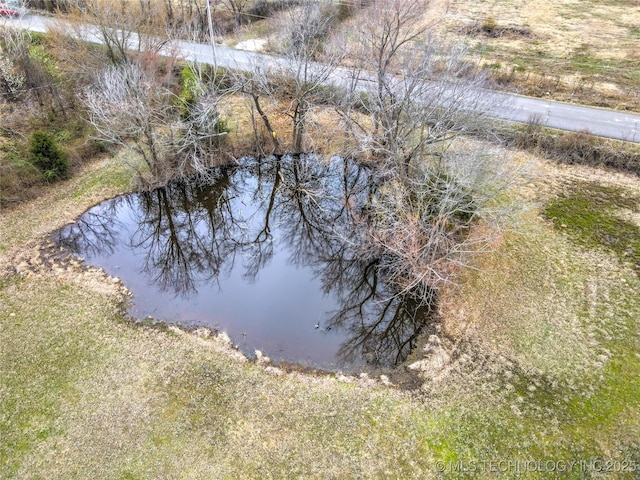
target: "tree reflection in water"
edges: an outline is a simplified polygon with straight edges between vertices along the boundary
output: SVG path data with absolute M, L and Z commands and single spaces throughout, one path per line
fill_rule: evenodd
M 296 267 L 310 269 L 321 284 L 325 294 L 335 298 L 334 309 L 318 326 L 318 331 L 340 331 L 344 340 L 339 349 L 337 363 L 341 365 L 362 364 L 389 366 L 403 361 L 412 349 L 418 334 L 430 315 L 433 292 L 397 292 L 388 282 L 380 261 L 366 248 L 367 200 L 376 194 L 376 182 L 368 168 L 345 159 L 335 158 L 327 160 L 309 155 L 296 157 L 276 157 L 264 159 L 245 159 L 237 166 L 222 168 L 217 172 L 217 180 L 211 185 L 173 183 L 153 191 L 131 194 L 108 201 L 90 210 L 76 222 L 58 233 L 58 241 L 79 255 L 88 256 L 96 252 L 127 248 L 142 256 L 140 272 L 163 291 L 188 300 L 195 298 L 202 287 L 214 284 L 223 289 L 225 275 L 240 267 L 246 282 L 259 282 L 260 273 L 272 260 L 275 254 L 286 251 L 288 263 Z M 124 240 L 116 241 L 120 231 L 125 230 L 123 220 L 115 221 L 117 210 L 123 208 L 129 209 L 128 234 Z
M 75 253 L 85 255 L 90 255 L 100 252 L 106 252 L 113 253 L 117 246 L 117 232 L 123 228 L 121 222 L 114 220 L 116 212 L 121 204 L 127 201 L 128 196 L 122 196 L 102 203 L 86 212 L 74 223 L 66 226 L 54 235 L 57 243 Z

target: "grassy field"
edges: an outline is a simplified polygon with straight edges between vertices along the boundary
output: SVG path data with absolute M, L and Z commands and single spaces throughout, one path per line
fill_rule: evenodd
M 74 260 L 48 263 L 39 248 L 48 234 L 99 200 L 128 189 L 128 173 L 113 159 L 94 163 L 70 181 L 48 187 L 43 196 L 0 214 L 0 422 L 0 478 L 518 478 L 638 478 L 632 462 L 640 463 L 640 294 L 640 280 L 637 274 L 640 184 L 637 178 L 535 160 L 511 153 L 511 161 L 531 163 L 531 178 L 516 195 L 528 208 L 514 219 L 514 229 L 479 259 L 479 270 L 466 272 L 455 287 L 444 293 L 441 306 L 442 328 L 414 353 L 408 367 L 421 378 L 422 386 L 410 393 L 368 378 L 322 377 L 282 372 L 243 360 L 223 339 L 129 322 L 124 313 L 125 292 L 119 282 Z M 585 462 L 540 465 L 530 461 Z M 605 468 L 624 470 L 606 474 Z
M 640 55 L 639 46 L 640 4 L 636 1 L 603 0 L 595 1 L 562 0 L 553 2 L 548 0 L 469 1 L 453 0 L 445 22 L 447 32 L 471 42 L 481 63 L 492 67 L 492 76 L 499 85 L 525 94 L 593 105 L 640 111 L 640 99 L 637 88 L 640 77 Z
M 432 0 L 424 16 L 425 24 L 434 24 L 442 37 L 454 43 L 464 42 L 471 47 L 472 58 L 478 65 L 490 68 L 490 76 L 496 87 L 534 96 L 591 105 L 627 110 L 640 111 L 640 97 L 637 87 L 640 81 L 640 6 L 637 0 Z M 278 43 L 281 33 L 275 26 L 279 20 L 277 14 L 274 20 L 259 21 L 240 28 L 225 38 L 225 42 L 233 46 L 242 41 L 245 48 L 255 45 L 268 49 Z M 347 32 L 357 28 L 358 20 L 356 16 L 341 26 Z M 260 38 L 258 44 L 247 40 Z

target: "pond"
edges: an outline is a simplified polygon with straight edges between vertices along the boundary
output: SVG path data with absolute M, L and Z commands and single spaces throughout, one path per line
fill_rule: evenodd
M 369 168 L 341 158 L 323 159 L 311 155 L 305 156 L 252 159 L 242 159 L 239 164 L 217 170 L 213 182 L 172 183 L 163 188 L 120 196 L 97 205 L 55 235 L 57 243 L 123 281 L 134 295 L 129 314 L 136 318 L 148 317 L 189 327 L 204 326 L 227 333 L 240 350 L 250 357 L 259 349 L 276 363 L 287 362 L 330 371 L 353 371 L 367 367 L 391 367 L 405 360 L 432 310 L 411 293 L 399 294 L 384 279 L 376 257 L 362 248 L 366 240 L 367 200 L 376 193 L 376 181 Z

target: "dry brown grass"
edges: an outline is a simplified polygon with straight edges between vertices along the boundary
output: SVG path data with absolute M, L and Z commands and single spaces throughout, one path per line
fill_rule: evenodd
M 615 140 L 603 139 L 594 136 L 586 132 L 561 132 L 530 124 L 517 130 L 513 139 L 513 144 L 516 148 L 525 149 L 563 163 L 602 167 L 629 173 L 640 176 L 640 149 L 634 144 Z
M 253 106 L 250 98 L 240 95 L 224 96 L 220 109 L 222 116 L 228 119 L 230 128 L 229 145 L 236 159 L 245 154 L 273 154 L 273 145 L 258 113 L 254 110 L 252 122 L 251 112 Z M 321 107 L 311 108 L 307 118 L 307 135 L 305 146 L 306 150 L 312 152 L 321 152 L 325 155 L 339 154 L 344 136 L 344 129 L 339 115 L 334 111 Z M 286 100 L 276 100 L 261 96 L 261 105 L 277 135 L 281 147 L 279 153 L 284 153 L 292 150 L 292 121 L 289 115 L 291 108 L 291 103 Z M 256 147 L 257 142 L 262 148 Z
M 494 77 L 502 80 L 503 84 L 525 93 L 598 105 L 640 110 L 640 101 L 636 87 L 640 73 L 638 66 L 638 46 L 640 39 L 640 9 L 635 5 L 615 0 L 604 1 L 550 0 L 471 1 L 453 0 L 446 23 L 447 33 L 472 42 L 478 48 L 480 63 L 494 64 Z M 492 18 L 498 27 L 526 28 L 531 32 L 530 36 L 505 35 L 494 38 L 483 36 L 468 37 L 461 33 L 461 28 L 484 22 Z
M 513 435 L 503 420 L 510 415 L 521 420 L 516 429 L 523 431 L 532 420 L 542 437 L 560 439 L 572 448 L 579 444 L 596 443 L 614 445 L 621 451 L 638 452 L 637 437 L 640 427 L 630 412 L 639 408 L 634 399 L 640 386 L 627 375 L 639 367 L 640 356 L 636 355 L 637 339 L 631 332 L 638 328 L 640 279 L 628 264 L 622 264 L 607 251 L 581 249 L 539 216 L 538 207 L 579 182 L 595 182 L 606 187 L 620 188 L 630 196 L 640 195 L 640 181 L 635 177 L 618 173 L 607 173 L 594 168 L 559 165 L 537 160 L 529 171 L 538 173 L 520 193 L 522 201 L 534 207 L 521 216 L 517 231 L 506 234 L 494 251 L 479 258 L 478 271 L 466 271 L 459 280 L 459 285 L 446 290 L 441 298 L 442 329 L 439 335 L 449 360 L 444 369 L 430 371 L 423 388 L 437 404 L 459 409 L 470 414 L 481 404 L 489 407 L 487 413 L 504 409 L 504 416 L 493 419 L 491 430 Z M 438 356 L 438 349 L 432 343 L 425 345 L 425 351 Z M 611 421 L 618 424 L 617 428 L 590 428 Z M 627 365 L 628 369 L 618 370 L 619 365 Z M 553 458 L 561 456 L 559 448 Z
M 639 55 L 640 29 L 640 11 L 636 4 L 617 0 L 595 1 L 561 0 L 556 2 L 549 0 L 487 0 L 439 0 L 431 2 L 421 21 L 422 26 L 433 26 L 446 41 L 469 43 L 473 49 L 473 59 L 481 66 L 491 66 L 491 77 L 499 87 L 526 94 L 585 104 L 640 111 L 640 98 L 636 87 L 640 79 Z M 241 34 L 242 39 L 257 37 L 267 39 L 269 44 L 278 45 L 278 33 L 263 23 L 245 27 Z M 347 35 L 339 34 L 340 43 L 351 38 L 350 32 L 357 31 L 361 15 L 368 15 L 366 8 L 342 23 L 338 29 Z M 496 26 L 491 32 L 483 31 L 483 26 L 492 23 Z

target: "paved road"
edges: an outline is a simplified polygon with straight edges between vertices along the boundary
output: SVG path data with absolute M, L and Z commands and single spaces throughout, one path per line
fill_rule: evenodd
M 535 117 L 543 125 L 554 128 L 571 131 L 589 130 L 593 135 L 640 143 L 640 114 L 635 114 L 611 110 L 582 106 L 498 92 L 486 92 L 491 99 L 483 105 L 487 105 L 485 113 L 492 117 L 522 123 L 526 123 Z M 217 46 L 215 54 L 215 59 L 218 65 L 226 68 L 247 69 L 259 64 L 265 70 L 282 64 L 283 60 L 272 56 Z M 185 58 L 203 63 L 214 64 L 212 45 L 185 41 L 175 41 L 164 47 L 162 53 L 174 55 L 176 51 Z M 33 15 L 27 15 L 20 19 L 3 19 L 4 22 L 41 32 L 45 32 L 54 19 Z M 99 39 L 91 27 L 84 27 L 83 37 L 99 43 Z M 340 83 L 340 75 L 347 78 L 349 71 L 340 68 L 332 78 L 333 83 Z

